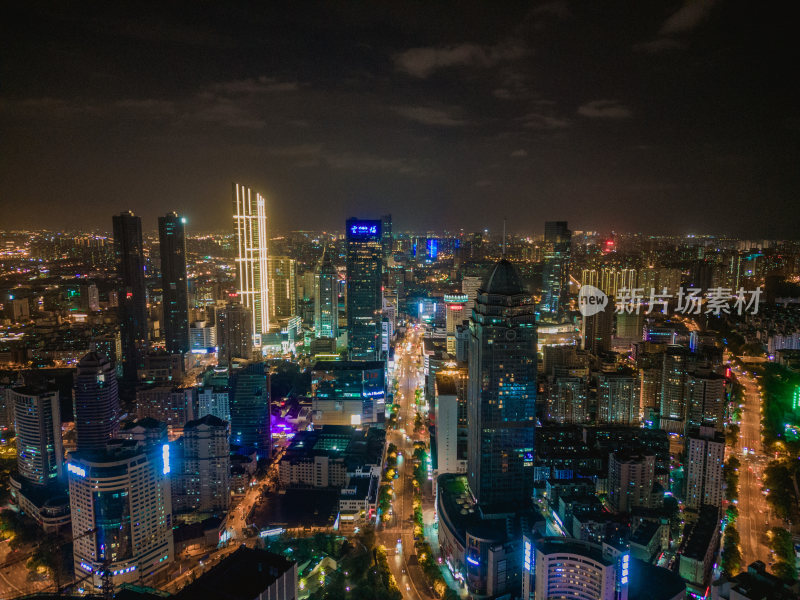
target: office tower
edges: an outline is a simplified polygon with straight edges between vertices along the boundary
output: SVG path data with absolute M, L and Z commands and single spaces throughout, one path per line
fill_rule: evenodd
M 573 600 L 627 600 L 630 574 L 630 553 L 620 551 L 607 545 L 559 537 L 546 537 L 533 541 L 532 536 L 526 536 L 523 541 L 523 597 L 529 600 L 549 600 L 569 598 Z
M 325 248 L 314 276 L 314 325 L 316 338 L 338 338 L 338 277 L 331 261 L 329 249 Z
M 188 422 L 184 428 L 183 443 L 183 460 L 182 469 L 189 499 L 189 509 L 204 512 L 226 512 L 230 502 L 230 466 L 229 423 L 209 414 L 199 419 Z
M 687 427 L 686 461 L 686 484 L 685 507 L 692 510 L 699 510 L 701 506 L 706 505 L 721 506 L 723 498 L 723 485 L 724 481 L 723 470 L 725 455 L 725 443 L 724 434 L 715 430 L 713 426 Z
M 346 227 L 347 306 L 347 321 L 350 356 L 351 360 L 377 360 L 379 353 L 378 339 L 380 316 L 382 305 L 382 269 L 381 222 L 376 220 L 361 220 L 352 218 L 347 220 Z
M 87 583 L 83 585 L 94 591 L 102 587 L 102 575 L 107 569 L 111 574 L 111 582 L 116 587 L 123 583 L 137 583 L 146 582 L 169 565 L 174 555 L 170 482 L 170 445 L 164 444 L 149 446 L 127 440 L 114 440 L 105 451 L 78 451 L 72 454 L 67 466 L 72 520 L 74 568 L 77 577 L 87 576 Z
M 543 268 L 541 312 L 543 319 L 554 321 L 560 320 L 564 313 L 568 301 L 571 233 L 567 226 L 567 222 L 555 221 L 547 221 L 545 225 L 545 255 Z
M 435 426 L 437 459 L 437 474 L 452 473 L 465 473 L 467 468 L 467 442 L 468 438 L 467 395 L 468 376 L 466 365 L 460 368 L 454 367 L 436 374 Z
M 279 321 L 297 315 L 297 297 L 296 260 L 283 256 L 271 256 L 268 261 L 269 273 L 268 281 L 269 285 L 269 292 L 270 322 L 273 326 L 277 326 Z
M 232 370 L 229 381 L 229 392 L 231 420 L 231 443 L 249 447 L 255 449 L 259 458 L 269 458 L 271 453 L 270 402 L 270 392 L 268 386 L 264 363 L 257 362 L 248 365 L 242 369 Z
M 608 490 L 609 504 L 618 512 L 629 512 L 632 507 L 648 507 L 655 482 L 654 470 L 655 466 L 655 454 L 648 450 L 637 451 L 623 450 L 609 454 Z
M 76 377 L 74 417 L 77 436 L 77 447 L 80 452 L 104 448 L 106 443 L 117 434 L 121 413 L 116 375 L 106 356 L 97 352 L 89 352 L 78 362 Z
M 583 349 L 595 356 L 610 350 L 615 314 L 613 299 L 610 299 L 604 310 L 600 311 L 594 315 L 582 316 L 581 323 L 581 332 L 583 343 Z
M 141 219 L 130 212 L 113 216 L 114 247 L 119 285 L 119 319 L 122 340 L 123 378 L 127 387 L 134 385 L 137 378 L 137 372 L 147 345 L 147 305 L 145 279 L 145 264 L 143 250 Z
M 537 380 L 537 337 L 535 308 L 531 296 L 525 293 L 515 268 L 508 260 L 502 259 L 496 265 L 478 293 L 472 319 L 469 358 L 468 410 L 469 414 L 468 477 L 471 489 L 479 505 L 487 511 L 494 506 L 512 504 L 518 507 L 530 498 L 533 482 L 534 427 Z
M 384 258 L 388 258 L 393 253 L 393 242 L 392 219 L 391 214 L 381 216 L 381 240 Z
M 19 475 L 26 483 L 37 486 L 46 486 L 62 476 L 63 454 L 59 397 L 59 392 L 44 386 L 24 386 L 9 390 L 9 399 L 14 409 L 17 452 L 17 467 Z
M 710 425 L 720 432 L 724 432 L 725 420 L 726 397 L 725 388 L 725 377 L 712 372 L 708 372 L 704 374 L 698 372 L 687 376 L 688 423 L 695 426 Z
M 185 234 L 184 229 L 185 219 L 174 212 L 158 218 L 159 233 L 162 289 L 163 327 L 166 350 L 171 353 L 185 353 L 189 351 L 189 329 Z
M 465 320 L 471 318 L 472 311 L 474 308 L 478 292 L 483 283 L 482 277 L 466 276 L 462 278 L 461 293 L 467 296 L 467 301 L 465 307 Z
M 636 374 L 612 373 L 603 373 L 597 376 L 597 395 L 598 409 L 597 418 L 600 423 L 634 426 L 638 426 L 640 422 L 640 409 L 639 404 L 640 400 L 639 379 Z
M 550 377 L 547 389 L 547 420 L 558 424 L 579 424 L 588 422 L 588 406 L 586 381 L 582 377 L 566 376 Z
M 249 360 L 252 356 L 253 344 L 253 331 L 252 310 L 238 303 L 229 305 L 217 311 L 216 329 L 218 353 L 218 361 L 220 365 L 230 365 L 233 359 Z
M 233 183 L 233 214 L 237 253 L 236 261 L 237 267 L 237 284 L 240 302 L 250 310 L 252 345 L 260 346 L 262 336 L 270 331 L 270 316 L 268 292 L 268 244 L 265 200 L 260 194 L 253 192 L 250 188 Z
M 446 314 L 445 319 L 445 325 L 447 340 L 447 352 L 453 355 L 456 355 L 456 327 L 469 317 L 465 313 L 465 308 L 468 298 L 465 294 L 444 294 L 444 301 Z
M 667 420 L 676 423 L 675 427 L 682 432 L 683 427 L 676 425 L 682 423 L 686 417 L 686 391 L 688 352 L 684 347 L 677 345 L 669 345 L 664 354 L 662 373 L 661 414 L 662 421 Z

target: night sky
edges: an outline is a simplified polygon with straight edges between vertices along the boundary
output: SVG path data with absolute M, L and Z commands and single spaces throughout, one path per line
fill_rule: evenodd
M 690 2 L 476 2 L 213 3 L 4 2 L 0 7 L 0 227 L 110 228 L 112 213 L 131 209 L 145 218 L 145 229 L 155 229 L 157 215 L 173 209 L 187 215 L 192 231 L 231 229 L 230 181 L 246 183 L 266 193 L 273 230 L 343 228 L 347 216 L 373 217 L 391 211 L 397 229 L 498 229 L 507 215 L 511 231 L 541 233 L 544 220 L 568 220 L 572 228 L 665 233 L 726 233 L 749 237 L 800 238 L 800 96 L 797 21 L 775 3 L 697 0 Z

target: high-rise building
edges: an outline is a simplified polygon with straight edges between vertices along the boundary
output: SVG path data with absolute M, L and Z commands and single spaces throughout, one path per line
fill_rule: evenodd
M 26 483 L 37 486 L 47 486 L 61 477 L 63 462 L 59 392 L 46 386 L 24 386 L 10 389 L 8 397 L 14 409 L 17 452 L 17 467 L 19 475 Z
M 269 458 L 271 451 L 270 395 L 264 363 L 256 362 L 239 369 L 233 369 L 230 376 L 229 383 L 231 422 L 231 443 L 256 449 L 259 458 Z
M 536 317 L 532 297 L 525 292 L 515 268 L 508 260 L 502 259 L 494 267 L 478 294 L 472 319 L 469 365 L 468 410 L 469 415 L 468 480 L 476 500 L 485 512 L 496 506 L 512 504 L 518 507 L 530 497 L 533 484 L 535 408 L 537 383 L 537 340 Z
M 634 507 L 649 507 L 655 480 L 655 454 L 650 450 L 632 451 L 623 450 L 609 454 L 608 491 L 609 503 L 618 512 L 627 512 Z
M 532 600 L 546 600 L 568 598 L 575 600 L 627 600 L 630 574 L 630 552 L 610 551 L 610 545 L 565 538 L 546 537 L 533 541 L 532 536 L 525 536 L 523 543 L 524 548 L 523 569 L 523 597 Z
M 137 373 L 146 350 L 148 326 L 147 319 L 147 304 L 145 278 L 145 264 L 143 248 L 141 219 L 131 212 L 113 216 L 114 247 L 119 285 L 119 321 L 121 330 L 123 359 L 123 378 L 127 387 L 134 385 L 137 378 Z
M 188 422 L 184 428 L 182 468 L 185 491 L 189 501 L 187 508 L 194 511 L 226 513 L 230 502 L 230 466 L 229 423 L 209 414 L 199 419 Z
M 281 319 L 287 319 L 298 314 L 297 309 L 297 294 L 296 261 L 286 256 L 270 256 L 268 261 L 269 271 L 268 283 L 269 288 L 270 323 L 276 327 Z
M 162 289 L 163 325 L 164 337 L 167 351 L 171 353 L 185 353 L 189 351 L 189 328 L 185 233 L 184 229 L 185 219 L 173 212 L 158 218 L 159 233 Z
M 220 365 L 229 365 L 233 359 L 250 360 L 252 353 L 254 337 L 253 333 L 252 310 L 240 304 L 236 303 L 227 306 L 217 311 L 216 331 L 218 352 L 218 360 Z
M 379 356 L 379 338 L 382 303 L 382 252 L 381 221 L 351 218 L 347 220 L 346 226 L 347 306 L 347 316 L 349 351 L 351 360 L 376 360 Z
M 77 436 L 77 447 L 79 451 L 88 451 L 104 448 L 109 439 L 114 437 L 119 428 L 119 420 L 121 415 L 116 375 L 112 366 L 105 355 L 91 351 L 82 358 L 77 367 L 74 399 L 75 403 L 74 409 L 75 425 Z
M 557 321 L 561 319 L 565 310 L 568 298 L 568 291 L 570 260 L 571 232 L 567 227 L 567 222 L 557 221 L 547 221 L 545 225 L 545 255 L 543 269 L 541 312 L 544 319 Z
M 392 218 L 391 214 L 381 216 L 381 240 L 384 257 L 388 258 L 391 254 L 393 250 Z
M 436 374 L 435 429 L 436 436 L 437 468 L 437 474 L 452 473 L 465 473 L 467 468 L 467 445 L 468 433 L 467 402 L 466 398 L 468 379 L 466 364 L 462 368 L 452 367 Z
M 595 356 L 610 350 L 615 314 L 613 300 L 610 300 L 606 307 L 595 314 L 582 317 L 581 333 L 583 342 L 583 349 Z
M 466 276 L 462 278 L 461 288 L 462 294 L 467 295 L 467 301 L 465 305 L 465 319 L 469 319 L 474 308 L 478 292 L 483 283 L 482 277 Z
M 456 327 L 469 317 L 465 312 L 465 307 L 469 298 L 464 294 L 444 294 L 444 301 L 446 313 L 445 318 L 445 325 L 447 340 L 447 352 L 453 355 L 456 355 Z
M 713 426 L 702 426 L 687 428 L 686 482 L 685 507 L 692 510 L 698 510 L 704 505 L 721 506 L 723 498 L 723 485 L 724 481 L 723 470 L 725 455 L 725 443 L 724 434 L 715 430 Z
M 248 187 L 233 183 L 233 215 L 237 252 L 236 262 L 237 266 L 237 286 L 241 303 L 250 310 L 251 323 L 252 345 L 261 346 L 262 335 L 270 332 L 270 313 L 268 291 L 268 245 L 265 199 Z
M 662 426 L 670 428 L 669 422 L 677 424 L 669 430 L 676 429 L 682 431 L 683 423 L 686 418 L 686 387 L 689 356 L 687 351 L 683 346 L 675 345 L 669 345 L 664 353 L 662 373 L 661 414 Z
M 601 373 L 597 379 L 597 395 L 598 409 L 597 418 L 600 423 L 635 426 L 640 424 L 640 403 L 639 377 L 633 374 L 617 373 Z
M 558 424 L 580 424 L 588 422 L 588 410 L 587 383 L 584 378 L 573 376 L 557 376 L 549 378 L 547 389 L 547 420 Z
M 170 444 L 147 445 L 129 440 L 114 440 L 105 450 L 73 452 L 67 466 L 72 520 L 74 570 L 77 577 L 88 576 L 88 583 L 84 586 L 94 590 L 102 589 L 104 571 L 109 570 L 112 585 L 146 582 L 169 565 L 174 555 L 170 481 Z
M 314 275 L 314 319 L 315 337 L 338 338 L 338 277 L 331 260 L 329 251 L 326 247 Z
M 724 376 L 711 372 L 703 373 L 696 372 L 687 376 L 688 423 L 695 426 L 711 425 L 718 431 L 723 432 L 725 425 L 725 410 L 727 402 Z

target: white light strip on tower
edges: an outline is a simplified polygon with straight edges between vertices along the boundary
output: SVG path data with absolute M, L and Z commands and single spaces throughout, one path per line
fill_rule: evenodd
M 237 239 L 238 255 L 236 259 L 238 270 L 239 293 L 242 304 L 251 310 L 255 346 L 261 346 L 261 335 L 269 331 L 268 295 L 267 238 L 265 204 L 264 198 L 259 194 L 255 194 L 256 200 L 254 208 L 252 189 L 238 184 L 234 184 L 234 227 Z

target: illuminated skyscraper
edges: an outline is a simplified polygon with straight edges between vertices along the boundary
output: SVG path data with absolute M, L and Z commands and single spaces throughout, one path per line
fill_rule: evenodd
M 189 351 L 188 294 L 187 283 L 185 237 L 184 228 L 185 219 L 174 212 L 158 218 L 162 285 L 163 329 L 167 352 L 173 353 L 185 353 Z
M 268 293 L 268 272 L 267 223 L 264 197 L 247 187 L 233 183 L 233 214 L 237 253 L 237 284 L 241 303 L 252 311 L 253 344 L 260 347 L 263 334 L 268 334 L 270 327 L 270 315 Z
M 112 366 L 105 355 L 95 352 L 90 352 L 82 358 L 77 367 L 76 378 L 74 416 L 77 435 L 77 446 L 79 451 L 102 449 L 111 438 L 115 436 L 119 428 L 120 408 L 116 375 Z
M 119 319 L 121 331 L 123 358 L 123 378 L 128 386 L 135 384 L 137 377 L 137 371 L 141 366 L 147 343 L 147 305 L 145 279 L 145 264 L 143 250 L 141 219 L 130 212 L 113 216 L 114 247 L 119 285 Z
M 495 266 L 479 292 L 472 315 L 469 363 L 468 412 L 469 416 L 468 477 L 470 487 L 478 503 L 486 514 L 496 507 L 520 506 L 530 498 L 533 485 L 535 409 L 537 385 L 537 340 L 536 317 L 532 297 L 525 292 L 515 269 L 508 260 L 502 259 Z
M 687 374 L 689 357 L 686 349 L 678 345 L 669 345 L 664 355 L 662 373 L 661 409 L 662 427 L 669 431 L 683 434 L 683 427 L 686 416 Z M 672 426 L 665 424 L 667 420 L 673 422 Z
M 270 396 L 264 363 L 252 363 L 244 368 L 231 371 L 229 382 L 229 390 L 231 421 L 231 443 L 256 449 L 259 458 L 269 458 L 271 451 Z
M 148 581 L 152 576 L 168 567 L 174 555 L 170 478 L 170 444 L 147 445 L 129 440 L 113 440 L 105 450 L 73 452 L 67 466 L 72 521 L 74 569 L 78 577 L 89 577 L 85 586 L 94 591 L 102 587 L 103 570 L 108 569 L 112 585 Z
M 59 391 L 43 386 L 27 386 L 10 389 L 8 397 L 13 406 L 16 417 L 15 427 L 17 448 L 17 466 L 20 477 L 30 484 L 41 486 L 46 486 L 62 476 L 63 455 L 59 398 Z
M 314 324 L 316 337 L 338 338 L 338 277 L 331 261 L 330 254 L 326 248 L 321 259 L 314 277 Z
M 391 214 L 381 216 L 381 235 L 384 257 L 390 256 L 393 250 L 392 218 Z
M 445 322 L 447 346 L 447 352 L 452 355 L 456 355 L 456 327 L 464 322 L 469 316 L 464 309 L 468 299 L 467 294 L 444 294 L 444 299 L 446 314 Z
M 545 222 L 545 256 L 543 269 L 542 296 L 540 308 L 543 318 L 553 321 L 559 320 L 563 315 L 568 299 L 569 270 L 570 256 L 571 232 L 567 227 L 567 222 Z
M 269 273 L 268 280 L 269 284 L 270 322 L 273 326 L 277 326 L 280 319 L 287 319 L 297 314 L 297 296 L 296 261 L 286 256 L 273 256 L 268 259 Z
M 218 360 L 220 365 L 229 365 L 234 358 L 246 360 L 251 359 L 253 346 L 252 311 L 239 303 L 229 305 L 217 311 L 216 329 L 218 348 Z
M 351 360 L 376 360 L 379 355 L 379 338 L 382 303 L 382 250 L 381 221 L 350 218 L 346 224 L 347 256 L 347 318 L 350 356 Z

